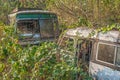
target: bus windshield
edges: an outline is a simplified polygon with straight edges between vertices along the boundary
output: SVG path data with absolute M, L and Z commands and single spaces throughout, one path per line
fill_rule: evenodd
M 35 34 L 40 34 L 41 38 L 51 38 L 56 37 L 54 36 L 59 34 L 58 31 L 59 33 L 57 25 L 57 20 L 53 19 L 40 19 L 38 20 L 19 20 L 17 23 L 17 33 L 20 34 L 32 34 L 30 35 Z

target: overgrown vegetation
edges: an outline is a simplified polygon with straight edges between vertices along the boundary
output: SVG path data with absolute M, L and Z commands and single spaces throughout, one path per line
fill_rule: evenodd
M 13 32 L 14 32 L 12 27 L 8 26 L 5 26 L 1 24 L 0 30 L 1 30 L 0 32 L 2 32 L 0 41 L 0 80 L 72 80 L 76 79 L 76 74 L 79 73 L 82 79 L 83 78 L 85 80 L 91 80 L 91 77 L 85 72 L 84 71 L 81 67 L 75 67 L 74 60 L 74 54 L 71 55 L 67 52 L 62 50 L 56 43 L 52 42 L 44 42 L 39 45 L 29 46 L 29 45 L 25 47 L 21 46 L 18 44 L 17 43 L 18 41 Z
M 0 21 L 1 21 L 7 24 L 8 23 L 10 23 L 6 20 L 8 20 L 8 14 L 12 12 L 13 9 L 18 8 L 37 8 L 45 10 L 49 10 L 55 12 L 59 17 L 59 21 L 61 26 L 65 25 L 64 28 L 84 26 L 91 27 L 99 28 L 100 27 L 105 27 L 106 25 L 117 24 L 115 23 L 120 23 L 120 0 L 29 0 L 1 0 L 0 3 Z
M 52 42 L 44 42 L 37 46 L 30 46 L 24 47 L 17 44 L 18 42 L 17 38 L 14 34 L 14 30 L 12 27 L 3 25 L 9 23 L 8 19 L 8 15 L 13 9 L 18 8 L 23 8 L 21 7 L 28 8 L 40 8 L 44 10 L 50 10 L 58 14 L 59 18 L 60 27 L 63 31 L 68 28 L 73 28 L 81 26 L 85 26 L 95 28 L 103 27 L 102 28 L 97 30 L 100 31 L 102 30 L 104 32 L 115 29 L 120 30 L 120 24 L 119 26 L 120 20 L 120 0 L 29 0 L 0 0 L 0 80 L 72 80 L 76 79 L 76 74 L 79 73 L 82 79 L 87 80 L 91 80 L 91 76 L 90 78 L 87 73 L 81 68 L 81 64 L 79 68 L 75 66 L 74 61 L 75 56 L 68 54 L 68 52 L 61 50 L 59 46 L 56 43 Z M 71 47 L 66 47 L 66 50 L 72 50 Z

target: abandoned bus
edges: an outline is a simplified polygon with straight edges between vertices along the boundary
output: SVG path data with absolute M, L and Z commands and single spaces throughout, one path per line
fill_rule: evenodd
M 12 13 L 9 15 L 10 23 L 13 25 L 15 25 L 15 31 L 16 33 L 19 37 L 19 44 L 23 45 L 30 44 L 37 44 L 41 42 L 41 41 L 52 40 L 53 40 L 59 36 L 58 21 L 57 16 L 56 14 L 49 11 L 38 10 L 34 9 L 35 10 L 31 9 L 18 9 L 16 12 Z
M 86 66 L 87 64 L 89 68 L 88 69 L 89 74 L 95 79 L 93 80 L 120 80 L 120 32 L 118 31 L 109 31 L 104 33 L 102 32 L 97 32 L 97 31 L 93 29 L 83 28 L 77 28 L 75 29 L 71 29 L 67 30 L 63 37 L 61 41 L 59 41 L 59 45 L 61 45 L 64 41 L 68 39 L 74 43 L 74 49 L 75 53 L 74 54 L 77 59 L 76 64 L 80 64 L 80 60 L 83 62 L 81 63 L 86 63 Z M 77 76 L 77 79 L 79 79 L 79 76 Z

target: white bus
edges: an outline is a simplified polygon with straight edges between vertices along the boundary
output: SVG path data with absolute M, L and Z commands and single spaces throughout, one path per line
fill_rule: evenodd
M 106 33 L 101 32 L 97 32 L 97 30 L 85 28 L 77 28 L 75 29 L 71 29 L 67 30 L 63 36 L 62 40 L 59 41 L 59 44 L 61 47 L 63 42 L 64 44 L 65 40 L 67 40 L 72 41 L 74 45 L 70 45 L 74 47 L 74 51 L 73 55 L 78 59 L 74 62 L 77 64 L 80 64 L 80 59 L 82 64 L 86 63 L 86 64 L 88 67 L 88 71 L 91 76 L 96 80 L 120 80 L 120 31 L 115 31 L 115 30 L 104 32 Z M 77 79 L 79 79 L 79 76 L 77 76 Z

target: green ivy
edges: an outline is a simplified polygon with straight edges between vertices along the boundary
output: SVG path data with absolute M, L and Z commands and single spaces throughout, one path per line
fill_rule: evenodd
M 4 30 L 5 34 L 2 40 L 1 41 L 2 44 L 0 44 L 0 79 L 3 80 L 75 80 L 76 73 L 80 73 L 82 77 L 83 78 L 87 80 L 90 78 L 87 73 L 82 70 L 82 68 L 78 68 L 74 66 L 74 57 L 66 52 L 61 50 L 60 48 L 56 43 L 52 42 L 44 42 L 37 46 L 36 45 L 30 46 L 28 46 L 24 47 L 17 44 L 17 39 L 13 32 L 13 28 L 9 27 L 5 27 Z M 70 50 L 72 50 L 71 47 Z

